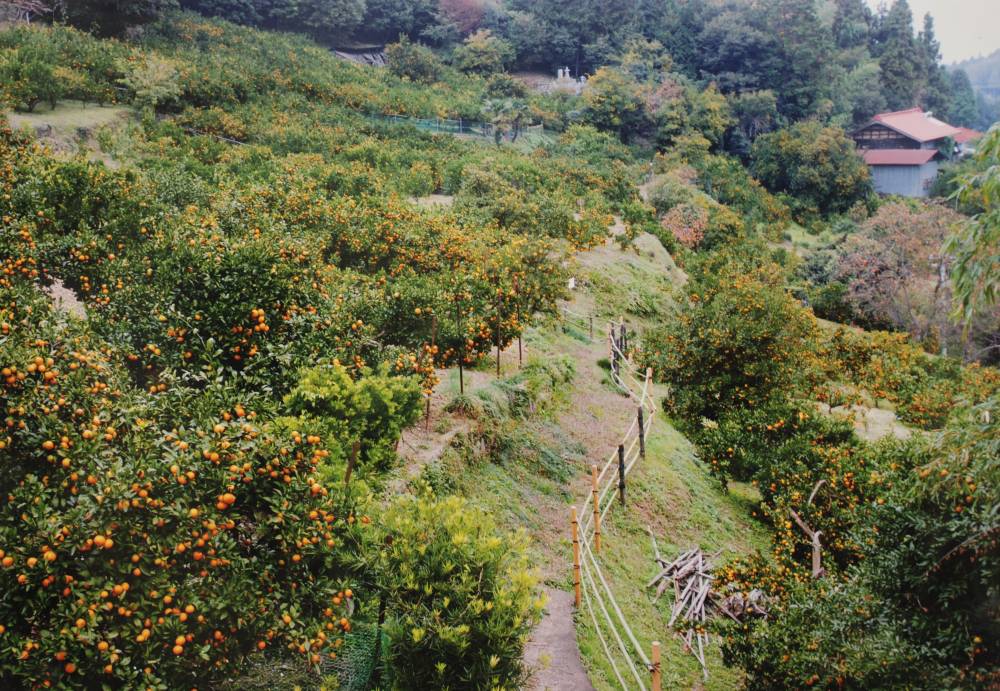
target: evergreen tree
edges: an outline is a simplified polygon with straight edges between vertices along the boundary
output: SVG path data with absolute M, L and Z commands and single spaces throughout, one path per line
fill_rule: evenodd
M 815 0 L 771 0 L 764 18 L 766 25 L 779 41 L 784 65 L 776 82 L 768 85 L 778 94 L 780 112 L 792 119 L 799 119 L 815 113 L 820 102 L 828 98 L 831 81 L 830 69 L 833 59 L 833 44 L 830 30 L 819 20 Z
M 924 18 L 923 29 L 919 35 L 918 42 L 923 57 L 926 80 L 920 99 L 920 103 L 924 109 L 933 113 L 941 119 L 948 121 L 952 116 L 951 111 L 952 101 L 951 84 L 944 67 L 939 64 L 940 56 L 940 45 L 935 36 L 933 18 L 928 12 Z
M 972 85 L 966 72 L 960 68 L 949 74 L 952 96 L 950 112 L 951 124 L 958 126 L 975 127 L 980 125 L 980 113 Z
M 863 0 L 836 0 L 836 7 L 832 30 L 834 40 L 837 47 L 843 49 L 849 49 L 868 45 L 872 19 L 872 15 Z
M 880 23 L 880 30 L 877 38 L 879 45 L 879 63 L 881 68 L 884 93 L 889 108 L 895 110 L 904 109 L 914 106 L 925 80 L 925 64 L 924 55 L 913 34 L 913 17 L 907 0 L 896 0 Z

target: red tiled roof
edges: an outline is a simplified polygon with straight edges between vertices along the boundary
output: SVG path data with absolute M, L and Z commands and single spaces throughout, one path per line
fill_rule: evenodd
M 979 131 L 963 127 L 959 127 L 959 133 L 953 137 L 956 143 L 960 144 L 976 140 L 982 137 L 984 133 Z
M 869 149 L 861 152 L 865 163 L 869 165 L 922 165 L 933 159 L 939 152 L 935 149 Z
M 920 142 L 927 142 L 959 134 L 960 130 L 923 112 L 919 107 L 905 110 L 879 114 L 873 117 L 873 122 L 878 122 Z

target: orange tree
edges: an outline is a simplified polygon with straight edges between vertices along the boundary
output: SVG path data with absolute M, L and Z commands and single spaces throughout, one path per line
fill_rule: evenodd
M 676 318 L 647 336 L 643 356 L 660 379 L 673 385 L 672 395 L 663 401 L 667 412 L 677 417 L 687 429 L 698 429 L 702 418 L 716 419 L 725 412 L 739 407 L 759 405 L 769 400 L 786 396 L 795 388 L 801 375 L 795 364 L 801 351 L 809 346 L 814 327 L 814 319 L 783 287 L 784 277 L 781 268 L 757 255 L 749 244 L 714 253 L 698 263 L 685 287 L 686 300 L 679 309 Z
M 320 437 L 272 427 L 252 410 L 217 393 L 179 390 L 156 397 L 130 388 L 109 350 L 79 330 L 54 330 L 52 314 L 29 286 L 2 289 L 0 353 L 4 406 L 0 445 L 6 471 L 0 481 L 0 581 L 4 595 L 0 602 L 0 677 L 6 685 L 88 687 L 103 680 L 110 686 L 173 688 L 208 681 L 228 672 L 246 656 L 276 646 L 288 646 L 310 665 L 335 652 L 342 632 L 350 628 L 351 602 L 337 567 L 337 548 L 348 525 L 316 473 L 326 454 Z

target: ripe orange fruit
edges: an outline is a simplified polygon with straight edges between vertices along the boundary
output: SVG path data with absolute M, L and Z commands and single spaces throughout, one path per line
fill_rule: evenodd
M 75 673 L 76 669 L 76 665 L 72 662 L 68 662 L 64 667 L 64 669 L 67 674 L 71 674 Z
M 109 644 L 105 641 L 101 641 L 97 644 L 97 648 L 101 651 L 107 651 L 109 647 Z
M 179 645 L 175 645 L 172 649 L 173 654 L 178 656 L 182 654 L 183 654 L 184 650 L 183 646 Z

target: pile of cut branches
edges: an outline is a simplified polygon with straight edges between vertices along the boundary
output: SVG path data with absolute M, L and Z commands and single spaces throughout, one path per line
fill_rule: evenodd
M 659 570 L 646 587 L 657 586 L 654 601 L 661 597 L 672 585 L 674 593 L 674 600 L 668 625 L 676 628 L 686 647 L 696 658 L 702 667 L 704 678 L 709 678 L 704 650 L 710 641 L 710 635 L 705 627 L 707 619 L 714 614 L 722 614 L 740 622 L 744 616 L 766 616 L 765 597 L 760 591 L 753 591 L 746 597 L 737 592 L 727 596 L 713 589 L 712 559 L 717 558 L 720 552 L 707 555 L 699 548 L 688 549 L 669 562 L 661 556 L 655 538 L 650 531 L 656 560 Z

